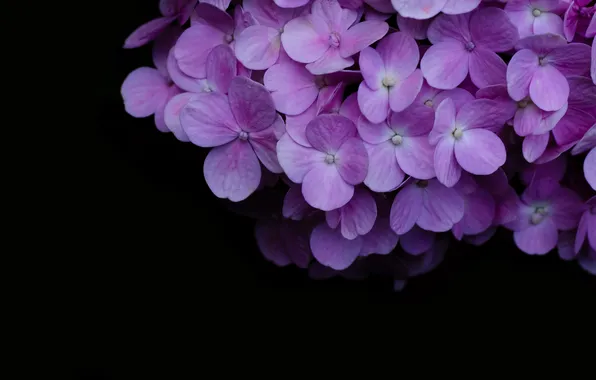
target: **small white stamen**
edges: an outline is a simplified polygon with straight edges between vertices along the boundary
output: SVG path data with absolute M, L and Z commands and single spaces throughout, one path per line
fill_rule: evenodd
M 433 106 L 434 105 L 432 100 L 430 98 L 428 101 L 427 99 L 424 103 L 427 107 L 432 108 Z
M 546 65 L 547 61 L 546 63 L 546 57 L 539 57 L 539 65 L 542 66 Z
M 463 130 L 459 128 L 455 128 L 453 132 L 452 133 L 453 137 L 458 140 L 463 136 Z
M 397 82 L 395 78 L 390 76 L 388 76 L 383 78 L 382 83 L 384 87 L 388 87 L 388 88 L 396 85 Z
M 331 154 L 327 154 L 325 158 L 325 162 L 328 164 L 332 164 L 335 163 L 335 156 Z
M 539 17 L 541 14 L 542 13 L 541 10 L 537 9 L 534 9 L 532 12 L 533 16 L 535 17 Z
M 233 35 L 227 35 L 223 38 L 225 38 L 225 40 L 228 44 L 232 42 L 234 39 Z
M 544 218 L 542 215 L 534 213 L 531 217 L 531 223 L 534 225 L 536 225 L 542 222 Z
M 397 134 L 393 136 L 391 140 L 394 145 L 401 145 L 403 142 L 403 137 L 401 135 Z
M 248 139 L 249 136 L 247 132 L 243 131 L 241 131 L 239 135 L 239 139 L 243 141 L 249 140 Z

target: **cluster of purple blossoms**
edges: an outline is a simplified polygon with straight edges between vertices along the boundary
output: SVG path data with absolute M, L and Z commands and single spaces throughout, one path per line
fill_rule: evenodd
M 511 230 L 517 247 L 529 255 L 544 255 L 556 248 L 562 260 L 576 260 L 587 272 L 596 273 L 596 2 L 585 0 L 160 0 L 161 16 L 134 30 L 123 47 L 134 48 L 153 43 L 154 68 L 143 67 L 131 72 L 121 88 L 126 111 L 135 118 L 154 116 L 158 130 L 173 133 L 176 139 L 210 149 L 204 164 L 204 178 L 216 197 L 249 204 L 259 192 L 284 191 L 279 203 L 269 196 L 252 203 L 250 214 L 257 216 L 256 238 L 265 257 L 279 266 L 294 265 L 307 269 L 314 279 L 338 275 L 355 279 L 379 272 L 394 276 L 396 289 L 401 289 L 408 279 L 434 269 L 442 260 L 451 238 L 479 245 L 488 241 L 500 227 Z

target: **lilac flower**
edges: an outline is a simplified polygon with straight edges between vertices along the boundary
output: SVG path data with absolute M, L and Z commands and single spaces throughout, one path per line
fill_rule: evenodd
M 336 229 L 339 225 L 342 236 L 348 240 L 352 240 L 359 236 L 368 234 L 372 229 L 375 223 L 377 216 L 377 207 L 374 199 L 368 191 L 362 188 L 356 188 L 352 199 L 345 205 L 340 208 L 326 212 L 326 220 L 329 227 Z
M 596 190 L 596 122 L 586 133 L 573 149 L 572 154 L 576 155 L 584 152 L 589 151 L 584 161 L 584 175 L 586 180 L 592 188 L 592 189 Z
M 595 12 L 596 8 L 595 6 L 589 7 L 587 6 L 592 0 L 571 0 L 566 12 L 565 12 L 563 25 L 564 35 L 570 43 L 574 38 L 575 34 L 578 33 L 584 37 Z
M 369 157 L 369 171 L 364 182 L 371 190 L 379 192 L 388 192 L 397 188 L 403 181 L 406 174 L 418 179 L 430 179 L 435 177 L 435 172 L 432 160 L 434 148 L 429 144 L 428 135 L 433 126 L 429 124 L 420 123 L 416 114 L 404 113 L 391 113 L 388 121 L 381 124 L 372 124 L 362 116 L 358 123 L 359 134 L 363 140 Z
M 448 14 L 457 14 L 466 13 L 472 11 L 480 4 L 481 0 L 392 0 L 392 4 L 401 16 L 422 20 L 431 18 L 442 11 Z
M 275 173 L 282 173 L 275 152 L 275 145 L 284 128 L 283 120 L 276 112 L 270 95 L 263 86 L 244 77 L 236 77 L 231 82 L 228 96 L 217 92 L 197 94 L 180 113 L 181 123 L 191 142 L 201 147 L 214 147 L 207 156 L 204 165 L 204 171 L 206 182 L 215 195 L 221 198 L 227 198 L 235 202 L 244 200 L 257 189 L 261 178 L 261 169 L 259 161 L 268 169 Z
M 511 20 L 517 27 L 521 38 L 536 35 L 551 33 L 564 36 L 563 29 L 563 21 L 557 13 L 563 10 L 561 6 L 561 1 L 557 0 L 509 0 L 504 9 Z
M 236 41 L 235 48 L 236 55 L 239 61 L 246 67 L 253 70 L 264 70 L 272 66 L 278 61 L 281 47 L 281 35 L 287 22 L 293 19 L 305 10 L 302 8 L 281 8 L 271 0 L 245 0 L 243 3 L 244 10 L 250 13 L 256 20 L 258 24 L 246 28 L 238 37 Z
M 589 46 L 579 43 L 567 44 L 563 37 L 552 34 L 543 34 L 545 35 L 531 36 L 519 41 L 515 48 L 519 50 L 512 58 L 507 69 L 507 82 L 509 95 L 516 101 L 521 101 L 528 97 L 541 109 L 545 111 L 557 111 L 565 105 L 569 96 L 569 85 L 565 77 L 569 75 L 582 75 L 587 74 L 590 56 Z
M 476 94 L 477 98 L 491 99 L 497 101 L 503 108 L 508 110 L 509 119 L 513 119 L 513 126 L 515 131 L 519 136 L 538 135 L 551 131 L 563 117 L 567 111 L 567 103 L 560 109 L 554 112 L 544 111 L 536 106 L 529 97 L 516 102 L 508 95 L 507 86 L 503 85 L 497 85 L 489 86 L 479 90 Z
M 283 46 L 289 56 L 295 61 L 307 64 L 306 68 L 315 75 L 331 73 L 351 66 L 354 62 L 352 56 L 383 37 L 388 32 L 388 26 L 385 22 L 377 21 L 366 21 L 357 23 L 357 13 L 349 9 L 342 9 L 336 0 L 314 0 L 310 15 L 296 18 L 287 23 L 281 37 Z
M 258 246 L 260 250 L 266 259 L 281 267 L 287 266 L 293 264 L 301 268 L 308 268 L 312 256 L 309 244 L 309 240 L 312 227 L 308 224 L 286 220 L 279 220 L 271 219 L 257 222 L 255 229 L 255 234 Z
M 596 196 L 593 196 L 586 204 L 585 210 L 580 219 L 575 240 L 574 249 L 575 253 L 579 253 L 587 237 L 589 245 L 592 250 L 596 250 Z
M 445 232 L 451 229 L 455 223 L 459 222 L 463 218 L 464 212 L 464 202 L 462 198 L 455 189 L 446 187 L 440 183 L 435 178 L 430 180 L 410 181 L 400 190 L 396 196 L 392 206 L 390 215 L 391 227 L 398 235 L 403 235 L 412 229 L 416 225 L 428 231 L 439 232 Z
M 311 147 L 305 147 L 297 143 L 287 134 L 282 137 L 277 145 L 277 151 L 280 164 L 289 178 L 294 182 L 303 184 L 302 191 L 306 201 L 313 207 L 326 211 L 330 211 L 341 207 L 348 203 L 354 194 L 354 186 L 363 182 L 366 176 L 368 168 L 368 157 L 363 142 L 358 138 L 355 124 L 347 118 L 339 115 L 321 115 L 309 123 L 306 129 L 306 137 Z
M 386 119 L 390 109 L 396 112 L 402 111 L 412 104 L 419 92 L 423 83 L 422 72 L 417 67 L 419 60 L 419 51 L 415 40 L 407 34 L 398 32 L 392 34 L 381 40 L 376 49 L 366 48 L 361 51 L 359 61 L 360 67 L 364 80 L 361 84 L 358 91 L 358 102 L 363 115 L 374 123 L 380 123 Z
M 434 156 L 434 165 L 438 180 L 446 186 L 452 187 L 459 181 L 462 169 L 472 174 L 479 175 L 485 175 L 492 174 L 506 162 L 506 153 L 504 144 L 495 133 L 490 130 L 505 124 L 506 116 L 506 110 L 501 108 L 497 102 L 486 99 L 479 99 L 463 105 L 458 112 L 452 99 L 445 99 L 437 109 L 434 126 L 429 136 L 429 140 L 432 145 L 436 145 Z
M 505 83 L 505 76 L 508 65 L 495 53 L 511 50 L 518 39 L 518 34 L 516 29 L 502 9 L 492 7 L 479 9 L 473 12 L 455 16 L 449 15 L 441 15 L 434 20 L 428 30 L 428 38 L 433 44 L 424 55 L 421 61 L 421 69 L 425 78 L 431 86 L 441 89 L 452 89 L 461 84 L 469 73 L 473 83 L 480 88 L 495 84 Z
M 577 226 L 583 206 L 580 198 L 576 193 L 566 188 L 561 187 L 558 182 L 548 177 L 535 179 L 523 193 L 518 206 L 518 218 L 506 226 L 514 231 L 514 240 L 519 249 L 528 254 L 535 255 L 543 255 L 555 248 L 557 244 L 558 231 L 572 230 Z

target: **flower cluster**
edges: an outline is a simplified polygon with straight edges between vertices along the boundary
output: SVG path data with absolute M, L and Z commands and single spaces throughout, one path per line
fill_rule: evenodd
M 178 140 L 211 149 L 204 163 L 204 178 L 215 196 L 235 202 L 245 201 L 259 189 L 284 191 L 280 207 L 270 212 L 275 197 L 259 201 L 250 213 L 259 210 L 256 238 L 265 257 L 281 266 L 292 264 L 305 268 L 316 278 L 325 278 L 338 273 L 350 278 L 377 271 L 392 273 L 399 289 L 407 278 L 425 273 L 440 263 L 451 238 L 479 245 L 489 240 L 500 226 L 512 231 L 515 244 L 526 254 L 544 255 L 557 247 L 561 259 L 576 260 L 587 271 L 596 275 L 596 45 L 596 7 L 591 0 L 338 0 L 160 0 L 161 17 L 136 29 L 125 42 L 124 48 L 136 48 L 152 42 L 155 68 L 143 67 L 131 72 L 121 88 L 126 111 L 134 117 L 154 116 L 158 130 L 173 133 Z

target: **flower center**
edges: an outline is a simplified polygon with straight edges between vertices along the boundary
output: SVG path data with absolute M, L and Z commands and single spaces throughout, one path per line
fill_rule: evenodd
M 332 32 L 329 37 L 329 42 L 330 46 L 334 47 L 338 47 L 340 44 L 340 37 L 338 33 L 334 32 Z
M 432 108 L 434 105 L 432 99 L 428 99 L 430 100 L 426 100 L 424 103 L 424 105 L 425 105 L 430 108 Z
M 530 101 L 529 99 L 524 99 L 518 102 L 518 107 L 524 109 L 522 108 L 526 108 L 529 105 Z
M 476 46 L 472 41 L 468 41 L 467 43 L 466 41 L 465 48 L 469 51 L 470 51 L 474 50 Z
M 225 40 L 228 44 L 232 42 L 234 39 L 233 35 L 227 35 L 223 38 L 225 38 Z
M 457 140 L 461 139 L 461 138 L 463 135 L 463 130 L 458 127 L 454 129 L 452 133 L 453 137 Z
M 319 75 L 321 76 L 315 76 L 314 81 L 318 89 L 321 89 L 327 86 L 325 76 L 323 75 Z
M 239 134 L 239 139 L 243 141 L 244 141 L 248 140 L 249 136 L 247 132 L 243 131 L 242 130 Z
M 536 225 L 542 222 L 548 214 L 547 208 L 543 207 L 536 207 L 533 214 L 531 216 L 531 223 L 535 225 Z
M 402 144 L 403 142 L 403 137 L 401 135 L 397 134 L 393 136 L 391 140 L 393 144 L 397 146 Z
M 332 154 L 327 154 L 325 158 L 325 162 L 328 164 L 334 164 L 335 162 L 335 156 Z
M 541 14 L 542 13 L 541 10 L 537 9 L 533 9 L 532 13 L 534 17 L 539 17 Z
M 426 180 L 420 180 L 416 182 L 416 186 L 420 188 L 426 188 L 428 185 L 428 181 Z
M 383 86 L 388 88 L 396 85 L 397 82 L 395 78 L 391 76 L 387 76 L 383 78 L 382 82 Z
M 546 61 L 546 57 L 539 57 L 539 65 L 541 66 L 545 66 L 547 62 Z

